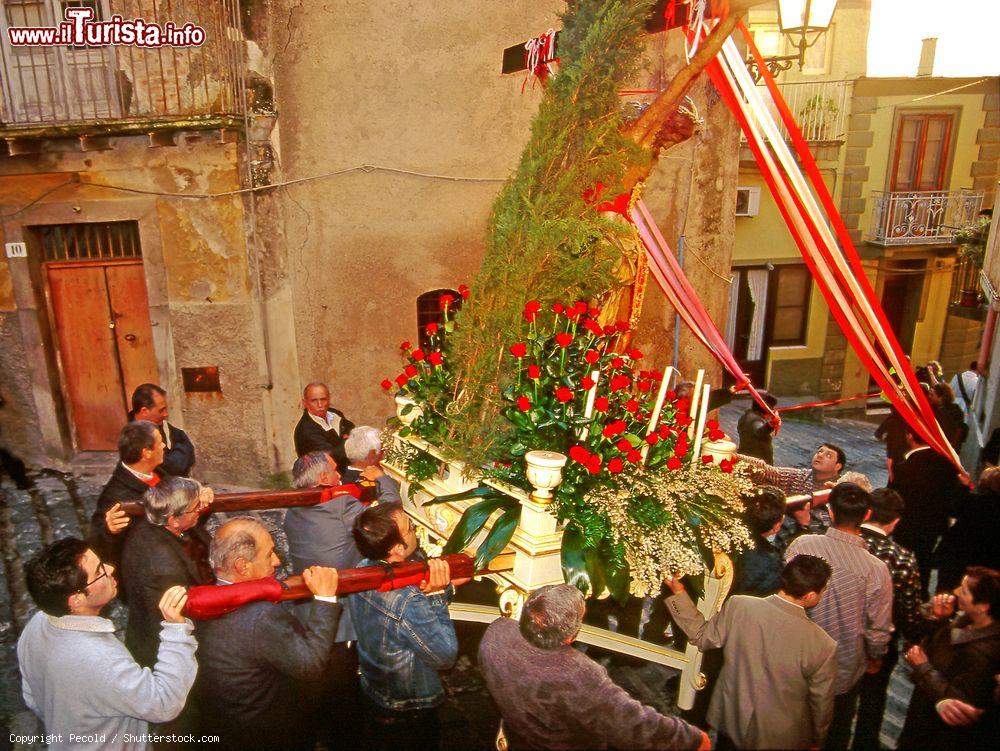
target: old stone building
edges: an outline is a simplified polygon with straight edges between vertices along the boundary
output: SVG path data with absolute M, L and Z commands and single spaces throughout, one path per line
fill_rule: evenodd
M 289 468 L 301 386 L 312 379 L 331 383 L 332 402 L 356 422 L 380 423 L 393 409 L 377 382 L 398 370 L 398 341 L 417 338 L 418 300 L 471 281 L 479 265 L 491 204 L 519 158 L 543 89 L 520 74 L 500 75 L 503 50 L 559 25 L 560 0 L 439 4 L 350 0 L 327 5 L 261 0 L 94 0 L 97 15 L 198 24 L 207 30 L 204 47 L 16 48 L 3 41 L 4 69 L 21 71 L 4 90 L 1 134 L 8 151 L 0 160 L 0 209 L 6 256 L 0 264 L 0 388 L 7 405 L 0 412 L 0 442 L 35 465 L 106 459 L 126 410 L 125 399 L 137 383 L 156 380 L 169 391 L 171 419 L 188 431 L 198 448 L 197 477 L 252 483 Z M 726 306 L 737 170 L 738 129 L 722 104 L 701 81 L 691 96 L 705 124 L 696 138 L 670 151 L 650 179 L 645 195 L 669 241 L 685 234 L 689 276 L 718 320 Z M 636 342 L 662 365 L 674 358 L 673 311 L 651 285 Z M 680 34 L 650 35 L 647 71 L 636 90 L 659 89 L 683 63 Z M 3 1 L 7 26 L 47 26 L 62 16 L 59 2 Z M 678 349 L 683 370 L 706 367 L 717 382 L 720 372 L 686 333 Z

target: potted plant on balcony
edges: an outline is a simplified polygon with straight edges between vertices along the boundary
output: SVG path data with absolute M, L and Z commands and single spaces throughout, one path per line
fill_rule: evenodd
M 981 269 L 985 256 L 986 244 L 990 229 L 990 218 L 981 217 L 976 221 L 969 224 L 955 232 L 954 241 L 958 246 L 958 258 L 961 263 L 970 265 L 976 270 Z M 979 291 L 975 283 L 977 273 L 967 273 L 964 280 L 974 286 L 961 289 L 959 305 L 963 307 L 977 307 L 979 303 Z
M 831 133 L 840 109 L 832 98 L 818 94 L 808 99 L 797 113 L 797 117 L 805 136 L 809 140 L 817 140 L 822 141 L 831 140 L 836 134 Z

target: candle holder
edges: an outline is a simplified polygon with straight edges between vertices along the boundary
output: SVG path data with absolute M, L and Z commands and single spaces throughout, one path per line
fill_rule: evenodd
M 408 426 L 414 422 L 417 418 L 423 414 L 422 408 L 412 398 L 401 395 L 395 396 L 397 417 L 403 425 Z M 404 410 L 408 406 L 412 407 L 408 410 Z
M 525 453 L 526 471 L 527 478 L 532 484 L 535 489 L 531 496 L 532 500 L 543 505 L 551 503 L 552 499 L 552 490 L 558 486 L 562 479 L 562 469 L 567 461 L 567 456 L 563 454 L 549 451 L 536 450 Z
M 732 460 L 737 452 L 737 444 L 727 438 L 722 439 L 706 441 L 702 444 L 700 456 L 710 456 L 714 464 L 718 465 L 723 460 Z

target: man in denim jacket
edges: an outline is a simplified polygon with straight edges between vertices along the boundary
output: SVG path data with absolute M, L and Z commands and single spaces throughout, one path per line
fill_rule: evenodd
M 428 578 L 418 586 L 408 586 L 388 592 L 368 591 L 353 594 L 347 600 L 347 606 L 358 635 L 358 652 L 361 671 L 361 685 L 367 706 L 369 742 L 372 749 L 438 749 L 440 740 L 437 708 L 443 699 L 443 689 L 437 672 L 451 667 L 457 658 L 458 642 L 447 607 L 453 592 L 447 561 L 432 558 L 428 563 Z M 355 521 L 352 534 L 363 557 L 360 567 L 397 563 L 411 558 L 418 548 L 414 525 L 399 504 L 387 503 L 366 509 Z

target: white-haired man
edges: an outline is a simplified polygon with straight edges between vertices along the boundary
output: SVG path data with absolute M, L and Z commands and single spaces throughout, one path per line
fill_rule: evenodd
M 343 484 L 366 483 L 374 483 L 376 490 L 376 496 L 379 502 L 401 502 L 398 482 L 384 472 L 381 466 L 383 451 L 381 433 L 377 428 L 370 426 L 360 426 L 353 429 L 345 442 L 344 447 L 348 462 L 348 468 L 342 475 Z
M 212 502 L 212 492 L 193 479 L 169 476 L 147 491 L 143 499 L 147 514 L 132 525 L 123 545 L 121 572 L 130 613 L 124 641 L 140 666 L 152 666 L 155 661 L 159 642 L 160 624 L 159 598 L 166 589 L 174 585 L 188 586 L 213 583 L 214 579 L 208 560 L 209 535 L 198 523 L 201 512 Z

